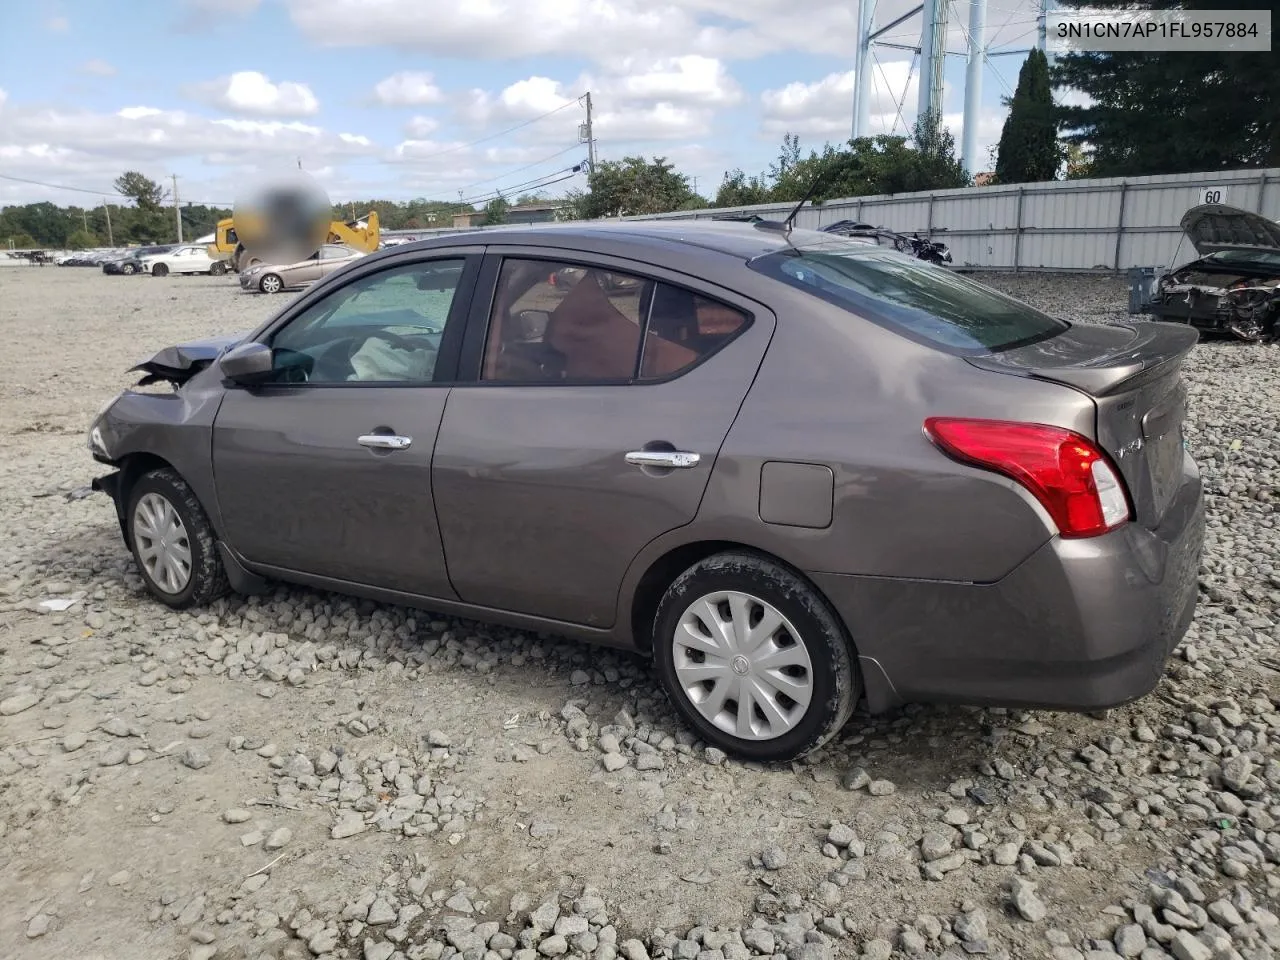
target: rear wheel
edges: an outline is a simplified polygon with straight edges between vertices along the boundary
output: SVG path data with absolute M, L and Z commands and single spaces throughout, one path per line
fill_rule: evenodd
M 268 294 L 274 294 L 280 292 L 283 288 L 283 283 L 281 278 L 277 275 L 273 273 L 267 273 L 259 280 L 259 288 L 261 292 Z
M 178 609 L 205 604 L 228 592 L 229 586 L 216 546 L 216 538 L 206 514 L 192 490 L 174 470 L 163 468 L 144 474 L 130 490 L 126 516 L 131 547 L 136 563 L 149 592 L 166 605 Z
M 661 600 L 655 619 L 653 647 L 656 666 L 669 699 L 688 724 L 707 742 L 744 759 L 767 762 L 793 760 L 823 745 L 846 723 L 861 690 L 850 644 L 840 623 L 817 592 L 792 571 L 766 558 L 748 553 L 724 553 L 705 559 L 678 577 Z
M 216 261 L 211 265 L 209 273 L 213 276 L 223 276 L 227 271 L 227 264 L 223 261 Z
M 151 272 L 153 277 L 164 277 L 168 275 L 169 269 L 164 263 L 157 263 L 152 268 Z

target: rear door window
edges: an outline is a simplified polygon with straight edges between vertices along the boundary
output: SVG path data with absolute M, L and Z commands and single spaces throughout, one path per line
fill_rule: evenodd
M 750 264 L 751 268 L 925 344 L 961 354 L 983 354 L 1006 350 L 1054 337 L 1070 325 L 960 274 L 887 249 L 834 240 L 806 245 L 756 258 Z

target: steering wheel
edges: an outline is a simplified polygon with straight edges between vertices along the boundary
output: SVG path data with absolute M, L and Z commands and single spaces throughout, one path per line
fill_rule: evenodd
M 422 348 L 415 344 L 403 336 L 396 334 L 384 329 L 374 329 L 368 334 L 367 338 L 375 337 L 384 340 L 401 349 L 408 351 L 416 351 Z

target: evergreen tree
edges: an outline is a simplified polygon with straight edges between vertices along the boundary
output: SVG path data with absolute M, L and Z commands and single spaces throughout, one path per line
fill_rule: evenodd
M 995 173 L 997 182 L 1007 184 L 1054 180 L 1062 161 L 1062 152 L 1057 139 L 1057 119 L 1053 102 L 1048 63 L 1044 53 L 1034 48 L 1022 65 L 1013 99 L 1004 99 L 1010 111 L 1005 120 L 997 150 Z

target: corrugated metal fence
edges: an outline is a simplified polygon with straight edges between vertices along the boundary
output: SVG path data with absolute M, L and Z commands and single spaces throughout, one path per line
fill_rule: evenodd
M 1196 256 L 1177 223 L 1189 207 L 1205 202 L 1220 202 L 1280 220 L 1280 168 L 1129 178 L 1114 178 L 982 187 L 834 200 L 805 208 L 797 215 L 796 226 L 814 228 L 845 219 L 865 221 L 901 232 L 927 234 L 950 245 L 955 265 L 994 270 L 1122 270 L 1135 266 L 1171 266 Z M 770 204 L 761 206 L 687 211 L 626 219 L 702 219 L 731 214 L 785 215 L 793 204 Z

